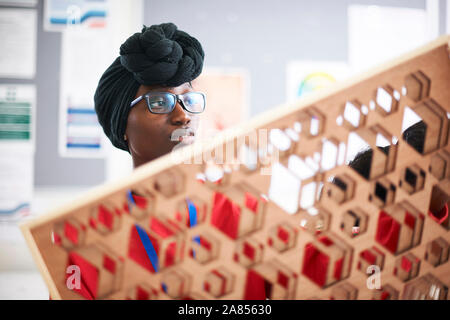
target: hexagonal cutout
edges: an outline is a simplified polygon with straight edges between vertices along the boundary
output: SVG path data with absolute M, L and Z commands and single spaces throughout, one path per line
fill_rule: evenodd
M 247 238 L 237 243 L 234 255 L 234 260 L 244 266 L 249 267 L 253 265 L 262 261 L 263 255 L 263 245 L 257 241 L 251 238 Z
M 91 227 L 99 232 L 104 235 L 114 232 L 118 231 L 120 229 L 122 220 L 122 213 L 119 208 L 115 207 L 112 203 L 105 201 L 93 207 L 91 213 L 89 223 Z
M 362 234 L 366 232 L 368 224 L 368 216 L 363 210 L 358 207 L 351 209 L 344 212 L 342 220 L 340 227 L 343 232 L 352 238 Z
M 399 182 L 399 186 L 403 189 L 410 194 L 417 192 L 423 189 L 425 183 L 425 179 L 426 175 L 424 170 L 422 170 L 419 166 L 414 164 L 405 168 L 402 170 Z
M 432 190 L 431 194 L 430 205 L 428 212 L 428 216 L 434 221 L 443 227 L 448 231 L 450 228 L 449 205 L 450 201 L 450 192 L 444 192 L 445 186 L 435 185 Z
M 297 230 L 286 222 L 278 225 L 274 226 L 270 229 L 269 229 L 267 242 L 269 246 L 279 252 L 283 252 L 294 247 L 296 243 L 297 235 Z
M 416 277 L 418 275 L 420 267 L 420 259 L 415 256 L 412 253 L 408 253 L 403 256 L 396 259 L 394 270 L 393 272 L 395 276 L 404 282 Z
M 191 248 L 190 246 L 189 254 L 193 259 L 202 264 L 208 263 L 208 262 L 212 261 L 218 257 L 219 253 L 220 246 L 220 242 L 214 237 L 208 233 L 204 232 L 199 235 L 192 237 Z

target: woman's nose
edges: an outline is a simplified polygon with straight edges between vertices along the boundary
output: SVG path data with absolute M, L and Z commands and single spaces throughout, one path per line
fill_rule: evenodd
M 171 118 L 170 120 L 172 125 L 180 126 L 184 126 L 190 123 L 191 122 L 191 118 L 189 114 L 184 110 L 180 104 L 179 100 L 174 109 L 171 113 Z

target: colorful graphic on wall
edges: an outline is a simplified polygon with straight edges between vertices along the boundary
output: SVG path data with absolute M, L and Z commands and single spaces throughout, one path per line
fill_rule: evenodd
M 349 69 L 346 63 L 338 62 L 332 62 L 324 61 L 326 62 L 314 61 L 293 61 L 288 63 L 287 68 L 287 100 L 292 101 L 298 98 L 319 90 L 345 78 L 349 76 Z
M 106 20 L 108 13 L 108 0 L 45 0 L 44 17 L 44 26 L 46 31 L 61 31 L 71 25 L 81 25 L 90 28 L 104 28 L 106 25 Z

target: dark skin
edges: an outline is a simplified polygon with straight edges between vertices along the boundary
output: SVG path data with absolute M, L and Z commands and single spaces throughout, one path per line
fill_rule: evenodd
M 177 129 L 186 128 L 197 129 L 194 124 L 198 122 L 198 115 L 191 114 L 183 109 L 178 101 L 173 111 L 168 114 L 154 114 L 149 111 L 146 101 L 143 99 L 131 108 L 128 116 L 127 127 L 125 135 L 132 158 L 134 169 L 144 164 L 170 152 L 181 141 L 171 141 L 172 132 Z M 195 91 L 190 83 L 185 83 L 177 87 L 171 87 L 151 86 L 141 85 L 138 90 L 135 97 L 136 98 L 149 92 L 169 92 L 175 94 L 183 94 L 187 92 Z

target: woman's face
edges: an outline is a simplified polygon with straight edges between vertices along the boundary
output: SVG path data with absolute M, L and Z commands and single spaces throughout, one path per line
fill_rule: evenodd
M 184 110 L 178 101 L 173 111 L 168 114 L 154 114 L 149 111 L 145 98 L 132 107 L 129 113 L 127 122 L 126 135 L 129 149 L 133 159 L 134 168 L 172 151 L 173 148 L 183 140 L 189 140 L 185 137 L 179 138 L 180 132 L 184 132 L 183 128 L 192 135 L 189 139 L 191 143 L 198 126 L 198 115 L 191 114 Z M 169 92 L 175 94 L 183 94 L 194 90 L 188 82 L 176 87 L 147 86 L 141 85 L 138 90 L 135 99 L 149 92 Z

